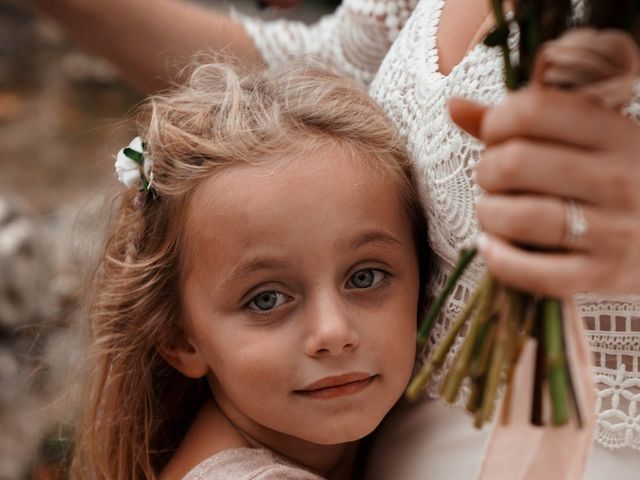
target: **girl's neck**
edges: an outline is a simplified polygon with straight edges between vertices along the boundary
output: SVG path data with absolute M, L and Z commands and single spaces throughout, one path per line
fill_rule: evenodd
M 158 477 L 162 480 L 177 480 L 182 478 L 197 465 L 214 455 L 228 449 L 237 448 L 267 448 L 287 459 L 319 473 L 329 480 L 346 480 L 351 478 L 356 451 L 356 443 L 327 446 L 317 445 L 287 436 L 288 441 L 283 442 L 281 438 L 256 439 L 240 429 L 218 407 L 211 399 L 204 403 L 189 429 L 180 446 Z
M 243 437 L 247 445 L 254 448 L 266 448 L 287 459 L 319 473 L 330 480 L 342 480 L 351 478 L 352 469 L 357 447 L 357 442 L 353 442 L 334 445 L 322 445 L 306 441 L 299 438 L 277 432 L 247 421 L 242 415 L 238 415 L 234 408 L 228 405 L 217 405 L 212 401 L 205 403 L 204 408 L 211 409 L 219 415 L 224 417 L 229 424 Z

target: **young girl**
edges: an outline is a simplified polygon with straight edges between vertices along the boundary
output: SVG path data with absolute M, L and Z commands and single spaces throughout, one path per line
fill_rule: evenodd
M 414 365 L 416 320 L 425 270 L 424 225 L 406 151 L 390 123 L 367 94 L 349 81 L 313 66 L 239 76 L 228 66 L 199 66 L 186 86 L 168 95 L 153 98 L 144 109 L 141 136 L 119 154 L 116 166 L 127 189 L 110 235 L 96 281 L 90 327 L 95 355 L 87 414 L 79 432 L 74 468 L 78 477 L 131 480 L 136 478 L 187 479 L 351 478 L 357 441 L 372 432 L 402 394 Z
M 133 83 L 150 92 L 175 82 L 182 64 L 200 49 L 223 50 L 241 61 L 280 65 L 301 54 L 314 54 L 364 84 L 371 84 L 370 92 L 406 140 L 417 172 L 430 224 L 429 244 L 434 251 L 426 297 L 433 297 L 450 278 L 460 248 L 483 229 L 490 241 L 481 243 L 484 262 L 497 277 L 510 284 L 558 297 L 584 291 L 576 298 L 595 363 L 592 371 L 599 398 L 592 413 L 598 417 L 593 449 L 583 480 L 635 478 L 640 470 L 640 352 L 640 222 L 640 125 L 612 111 L 592 104 L 571 93 L 532 88 L 511 96 L 506 103 L 501 52 L 481 43 L 494 24 L 493 2 L 485 0 L 344 0 L 336 12 L 311 25 L 285 20 L 265 21 L 239 16 L 232 17 L 179 0 L 146 0 L 30 0 L 62 23 L 73 37 L 110 59 Z M 369 480 L 422 480 L 427 472 L 430 480 L 477 477 L 483 455 L 485 436 L 475 431 L 463 408 L 448 408 L 436 400 L 443 376 L 436 376 L 422 401 L 391 418 L 373 453 Z M 483 274 L 483 268 L 472 268 L 461 278 L 434 329 L 427 350 L 442 337 Z M 458 96 L 497 106 L 486 111 L 457 102 L 453 117 L 481 140 L 464 133 L 451 121 L 448 99 Z M 511 248 L 504 240 L 541 247 L 545 252 Z M 588 223 L 576 222 L 575 207 L 567 198 L 579 203 Z M 628 111 L 634 119 L 640 118 L 640 95 Z M 555 248 L 574 247 L 559 256 Z M 580 10 L 583 0 L 571 1 Z M 451 355 L 443 368 L 449 370 Z

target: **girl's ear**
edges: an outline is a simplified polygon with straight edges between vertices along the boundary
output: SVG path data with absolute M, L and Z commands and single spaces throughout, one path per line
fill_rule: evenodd
M 206 375 L 209 371 L 209 366 L 204 358 L 196 347 L 187 339 L 183 336 L 180 340 L 176 340 L 174 344 L 168 347 L 159 348 L 160 355 L 173 367 L 184 375 L 191 378 L 200 378 Z

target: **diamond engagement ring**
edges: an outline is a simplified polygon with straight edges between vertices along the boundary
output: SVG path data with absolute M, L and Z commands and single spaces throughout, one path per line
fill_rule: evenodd
M 571 250 L 576 248 L 581 238 L 587 233 L 589 226 L 588 222 L 585 216 L 581 204 L 572 199 L 568 199 L 566 202 L 565 217 L 565 224 L 564 245 L 566 249 Z

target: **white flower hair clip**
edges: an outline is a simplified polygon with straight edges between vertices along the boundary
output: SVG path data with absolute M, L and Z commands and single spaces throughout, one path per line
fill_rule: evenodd
M 153 181 L 153 162 L 149 155 L 145 152 L 145 145 L 139 136 L 133 138 L 129 145 L 118 152 L 115 164 L 115 169 L 119 180 L 127 187 L 139 186 L 140 191 L 153 193 L 152 185 Z

